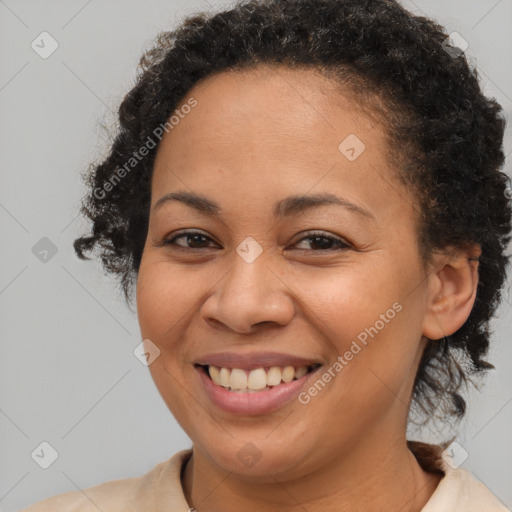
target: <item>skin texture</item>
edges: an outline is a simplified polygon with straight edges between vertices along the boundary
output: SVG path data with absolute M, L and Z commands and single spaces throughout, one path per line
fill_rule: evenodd
M 224 72 L 200 83 L 187 94 L 199 104 L 162 139 L 155 162 L 149 228 L 137 282 L 137 308 L 142 337 L 160 348 L 160 356 L 148 367 L 166 405 L 193 442 L 193 455 L 183 474 L 185 497 L 198 512 L 253 510 L 318 510 L 420 511 L 439 483 L 439 477 L 423 471 L 406 445 L 407 413 L 416 372 L 426 340 L 453 334 L 468 318 L 477 292 L 477 263 L 466 258 L 479 255 L 479 247 L 434 255 L 432 268 L 423 269 L 416 240 L 416 209 L 413 194 L 395 181 L 385 155 L 385 127 L 363 116 L 337 84 L 311 70 L 261 67 L 248 71 Z M 306 406 L 296 400 L 270 414 L 242 416 L 224 412 L 210 402 L 192 362 L 207 353 L 229 351 L 278 351 L 319 360 L 328 368 L 348 350 L 358 335 L 377 321 L 396 302 L 403 307 Z M 368 219 L 340 206 L 330 205 L 281 219 L 273 217 L 273 204 L 289 195 L 331 192 L 369 211 L 374 218 Z M 174 200 L 153 211 L 156 201 L 168 192 L 191 191 L 216 201 L 222 209 L 220 218 L 210 217 Z M 355 134 L 367 148 L 352 162 L 337 148 L 349 134 Z M 235 250 L 250 235 L 264 250 L 253 263 L 247 263 Z M 242 464 L 236 454 L 250 441 L 262 456 L 252 468 Z M 306 238 L 313 231 L 345 241 L 349 247 L 339 249 L 334 241 L 321 246 Z M 160 244 L 184 230 L 198 230 L 208 239 L 176 239 L 177 246 Z

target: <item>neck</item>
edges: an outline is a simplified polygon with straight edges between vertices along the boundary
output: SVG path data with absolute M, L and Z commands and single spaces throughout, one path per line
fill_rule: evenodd
M 278 475 L 270 475 L 267 482 L 257 483 L 241 475 L 226 471 L 214 464 L 204 452 L 194 446 L 193 453 L 183 473 L 183 485 L 185 497 L 190 506 L 199 512 L 238 512 L 242 510 L 263 510 L 285 512 L 296 512 L 298 505 L 309 512 L 323 512 L 330 510 L 380 512 L 384 510 L 408 512 L 420 512 L 430 498 L 440 481 L 441 475 L 424 471 L 408 447 L 405 438 L 385 444 L 380 436 L 377 442 L 360 443 L 317 470 L 294 479 L 280 480 Z

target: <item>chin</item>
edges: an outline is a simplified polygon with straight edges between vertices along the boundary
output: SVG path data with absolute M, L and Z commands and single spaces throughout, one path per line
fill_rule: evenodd
M 204 444 L 194 442 L 194 449 L 198 449 L 206 455 L 214 464 L 231 473 L 246 477 L 253 482 L 267 483 L 275 483 L 275 476 L 280 475 L 279 480 L 296 478 L 304 474 L 311 470 L 310 464 L 302 462 L 308 455 L 297 453 L 296 449 L 298 445 L 305 451 L 304 441 L 298 443 L 289 438 L 281 441 L 278 436 L 273 440 L 269 439 L 275 434 L 271 434 L 265 441 L 264 435 L 255 437 L 253 441 L 245 435 L 243 439 L 235 436 L 230 437 L 227 433 L 223 441 L 215 442 L 215 438 L 211 437 L 206 438 Z M 201 446 L 207 446 L 206 450 Z

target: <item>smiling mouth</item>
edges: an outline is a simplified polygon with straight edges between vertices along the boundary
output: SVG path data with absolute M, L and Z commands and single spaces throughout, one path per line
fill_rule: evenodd
M 319 368 L 322 364 L 315 364 L 307 366 L 280 366 L 262 367 L 249 370 L 234 368 L 228 368 L 211 365 L 207 365 L 195 364 L 194 366 L 201 369 L 213 383 L 229 391 L 240 393 L 251 393 L 260 392 L 272 389 L 286 383 L 300 379 Z

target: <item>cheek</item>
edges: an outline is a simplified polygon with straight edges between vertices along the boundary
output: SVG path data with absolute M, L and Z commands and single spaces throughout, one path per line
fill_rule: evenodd
M 305 276 L 296 276 L 296 282 L 301 282 L 301 295 L 310 310 L 311 320 L 326 335 L 328 339 L 340 352 L 349 346 L 352 340 L 379 321 L 382 315 L 392 318 L 396 317 L 396 311 L 397 307 L 393 308 L 393 304 L 397 302 L 401 295 L 397 281 L 392 276 L 391 270 L 382 265 L 361 265 L 356 268 L 344 268 L 334 269 L 324 276 L 319 278 L 318 274 L 309 278 Z
M 189 398 L 185 383 L 188 375 L 181 373 L 191 370 L 183 365 L 182 348 L 179 343 L 185 326 L 180 321 L 188 322 L 188 313 L 193 313 L 193 298 L 187 285 L 190 281 L 190 277 L 167 264 L 154 260 L 145 254 L 140 266 L 136 289 L 138 318 L 142 339 L 149 339 L 160 349 L 160 355 L 148 367 L 156 387 L 167 406 L 180 425 L 187 425 L 188 417 L 187 397 Z
M 194 279 L 190 274 L 164 263 L 150 263 L 149 258 L 141 264 L 137 284 L 137 306 L 138 318 L 142 336 L 153 340 L 157 344 L 168 342 L 174 338 L 172 334 L 174 328 L 178 334 L 182 320 L 186 322 L 190 315 L 194 314 L 197 297 L 193 287 Z
M 341 269 L 323 280 L 316 279 L 306 283 L 308 292 L 307 300 L 310 320 L 324 336 L 325 343 L 329 345 L 333 365 L 339 355 L 343 360 L 333 370 L 337 377 L 333 379 L 339 389 L 338 397 L 345 397 L 357 391 L 357 395 L 376 396 L 386 392 L 386 386 L 397 391 L 409 377 L 421 337 L 420 305 L 415 294 L 411 292 L 413 278 L 380 261 L 380 265 L 367 265 L 359 271 Z

